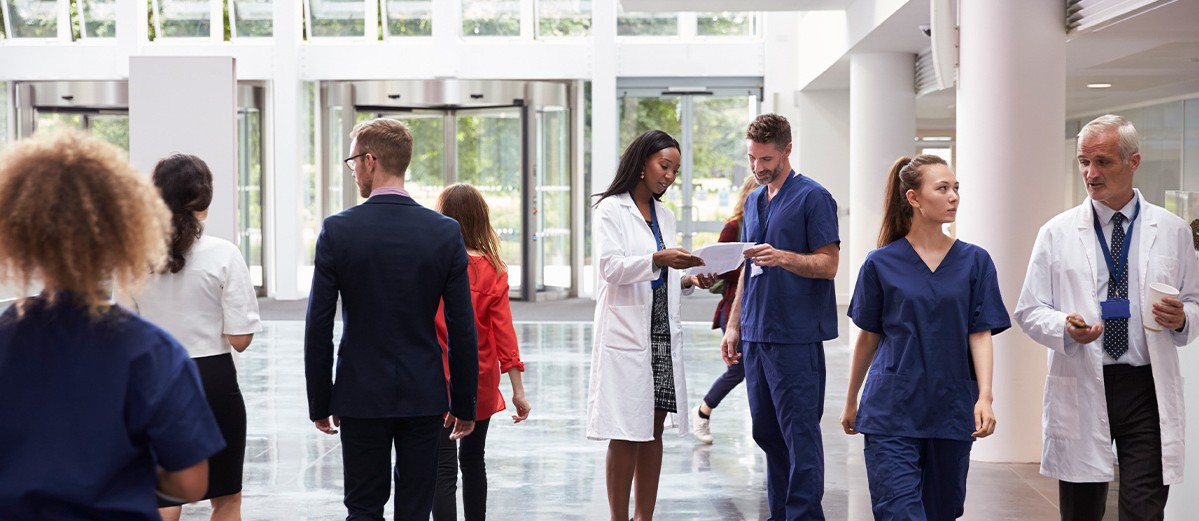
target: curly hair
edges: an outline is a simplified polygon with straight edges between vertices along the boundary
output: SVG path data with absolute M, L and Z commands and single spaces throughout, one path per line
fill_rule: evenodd
M 169 250 L 166 268 L 170 273 L 177 273 L 182 270 L 186 262 L 186 255 L 203 233 L 203 225 L 194 213 L 207 210 L 213 198 L 213 176 L 207 164 L 197 156 L 185 154 L 174 154 L 160 160 L 153 169 L 152 180 L 172 214 L 173 232 L 169 241 Z
M 0 156 L 0 276 L 27 295 L 34 279 L 42 283 L 50 305 L 65 301 L 84 307 L 92 318 L 100 318 L 110 307 L 108 283 L 114 282 L 121 288 L 137 289 L 149 274 L 162 264 L 170 231 L 170 214 L 152 184 L 129 164 L 122 151 L 103 141 L 73 129 L 35 136 L 12 144 Z M 18 302 L 18 312 L 29 301 Z
M 750 124 L 747 129 L 746 138 L 755 142 L 763 144 L 770 143 L 778 150 L 782 151 L 792 142 L 791 129 L 789 122 L 785 117 L 774 113 L 768 113 L 757 116 Z

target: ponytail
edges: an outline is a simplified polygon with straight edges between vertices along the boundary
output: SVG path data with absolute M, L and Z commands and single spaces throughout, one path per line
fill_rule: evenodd
M 922 184 L 922 168 L 927 165 L 938 164 L 945 165 L 946 161 L 939 156 L 924 154 L 911 158 L 903 156 L 896 160 L 890 170 L 884 197 L 884 212 L 878 240 L 877 247 L 883 247 L 907 235 L 910 230 L 913 216 L 913 210 L 906 197 L 908 190 L 919 190 Z
M 168 241 L 168 256 L 166 270 L 174 274 L 182 270 L 186 262 L 186 255 L 203 233 L 203 225 L 194 214 L 208 209 L 213 196 L 213 180 L 211 172 L 205 162 L 196 156 L 184 154 L 174 154 L 159 161 L 153 171 L 152 180 L 167 206 L 171 210 L 173 232 Z

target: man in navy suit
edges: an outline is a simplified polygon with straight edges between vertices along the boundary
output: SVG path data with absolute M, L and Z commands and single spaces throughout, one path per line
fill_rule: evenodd
M 461 439 L 474 429 L 478 371 L 477 343 L 467 270 L 468 260 L 458 222 L 417 204 L 404 189 L 404 175 L 412 155 L 412 134 L 404 124 L 394 120 L 378 119 L 358 124 L 351 134 L 351 156 L 345 160 L 363 197 L 370 197 L 365 202 L 326 219 L 317 242 L 305 335 L 305 368 L 310 417 L 321 432 L 341 435 L 347 520 L 381 520 L 390 491 L 391 449 L 396 448 L 394 519 L 428 521 L 433 501 L 437 458 L 437 437 L 441 427 L 453 425 L 452 439 Z M 447 383 L 435 327 L 435 315 L 442 300 L 448 332 L 450 379 Z M 343 331 L 334 374 L 333 326 L 339 294 L 342 301 Z

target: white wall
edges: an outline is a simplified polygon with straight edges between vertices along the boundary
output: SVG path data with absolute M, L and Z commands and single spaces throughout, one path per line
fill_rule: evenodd
M 214 194 L 205 228 L 205 233 L 237 243 L 237 220 L 236 77 L 233 57 L 175 56 L 137 56 L 129 59 L 129 79 L 130 161 L 141 171 L 149 175 L 159 159 L 174 153 L 192 154 L 204 160 L 212 171 L 214 178 Z

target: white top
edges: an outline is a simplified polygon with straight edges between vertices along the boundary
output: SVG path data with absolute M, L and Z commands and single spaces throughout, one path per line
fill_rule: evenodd
M 142 317 L 164 329 L 178 340 L 188 351 L 192 358 L 220 355 L 231 352 L 232 347 L 224 335 L 235 335 L 256 333 L 262 330 L 255 291 L 246 265 L 237 247 L 224 239 L 203 235 L 185 256 L 186 262 L 181 272 L 160 274 L 150 277 L 143 291 L 133 299 L 137 311 Z

